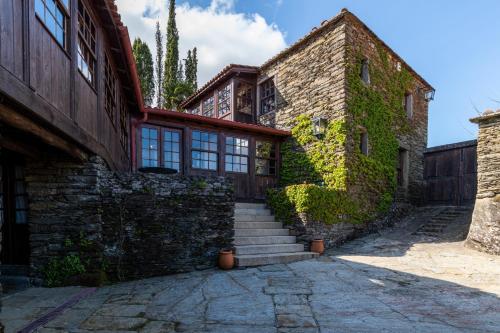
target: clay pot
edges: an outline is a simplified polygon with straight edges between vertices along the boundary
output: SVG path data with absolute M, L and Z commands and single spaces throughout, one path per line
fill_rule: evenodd
M 221 269 L 226 270 L 232 269 L 234 266 L 234 257 L 232 251 L 233 250 L 221 250 L 219 253 L 218 264 Z
M 323 253 L 325 248 L 324 247 L 324 241 L 321 239 L 314 239 L 312 242 L 311 247 L 311 251 L 314 252 L 321 254 Z

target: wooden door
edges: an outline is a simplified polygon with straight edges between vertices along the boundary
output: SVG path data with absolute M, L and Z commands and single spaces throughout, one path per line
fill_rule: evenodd
M 10 154 L 2 153 L 0 167 L 1 181 L 0 179 L 1 203 L 0 217 L 3 221 L 2 226 L 2 251 L 1 256 L 2 264 L 23 265 L 29 264 L 29 256 L 30 250 L 29 246 L 28 211 L 28 206 L 26 190 L 24 178 L 24 168 L 21 160 Z
M 431 204 L 452 205 L 468 205 L 474 203 L 477 186 L 477 176 L 476 145 L 460 147 L 439 151 L 430 152 L 425 155 L 425 168 L 424 175 L 427 184 L 426 195 L 427 202 Z

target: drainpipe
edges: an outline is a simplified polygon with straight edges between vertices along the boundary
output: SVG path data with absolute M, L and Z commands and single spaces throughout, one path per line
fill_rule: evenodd
M 137 169 L 137 162 L 136 141 L 136 130 L 139 125 L 148 121 L 148 113 L 149 112 L 145 111 L 143 113 L 143 117 L 140 119 L 133 119 L 131 126 L 131 147 L 132 167 L 132 171 L 136 171 Z

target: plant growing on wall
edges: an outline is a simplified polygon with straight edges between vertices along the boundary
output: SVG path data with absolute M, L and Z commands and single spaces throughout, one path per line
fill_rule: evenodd
M 365 84 L 360 77 L 362 57 L 351 50 L 349 54 L 350 61 L 346 71 L 348 95 L 346 116 L 340 119 L 330 121 L 324 137 L 319 139 L 314 136 L 311 118 L 303 114 L 294 121 L 292 132 L 292 136 L 281 148 L 282 155 L 281 180 L 280 188 L 268 191 L 268 202 L 282 221 L 287 222 L 302 212 L 314 220 L 329 224 L 344 222 L 356 223 L 368 220 L 377 213 L 386 211 L 392 203 L 396 184 L 396 171 L 399 144 L 397 139 L 399 135 L 410 131 L 402 103 L 406 91 L 411 87 L 412 77 L 405 68 L 397 69 L 388 58 L 387 53 L 382 47 L 378 47 L 376 59 L 370 63 L 370 85 Z M 360 151 L 360 127 L 369 134 L 370 154 L 366 156 Z

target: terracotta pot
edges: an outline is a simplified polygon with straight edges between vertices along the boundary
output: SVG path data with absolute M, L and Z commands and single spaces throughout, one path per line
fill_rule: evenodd
M 324 247 L 324 241 L 321 239 L 316 239 L 312 241 L 311 247 L 311 251 L 314 252 L 321 254 L 323 253 L 325 248 Z
M 234 257 L 232 251 L 233 250 L 220 250 L 219 255 L 218 264 L 221 269 L 228 270 L 233 268 L 234 266 Z

